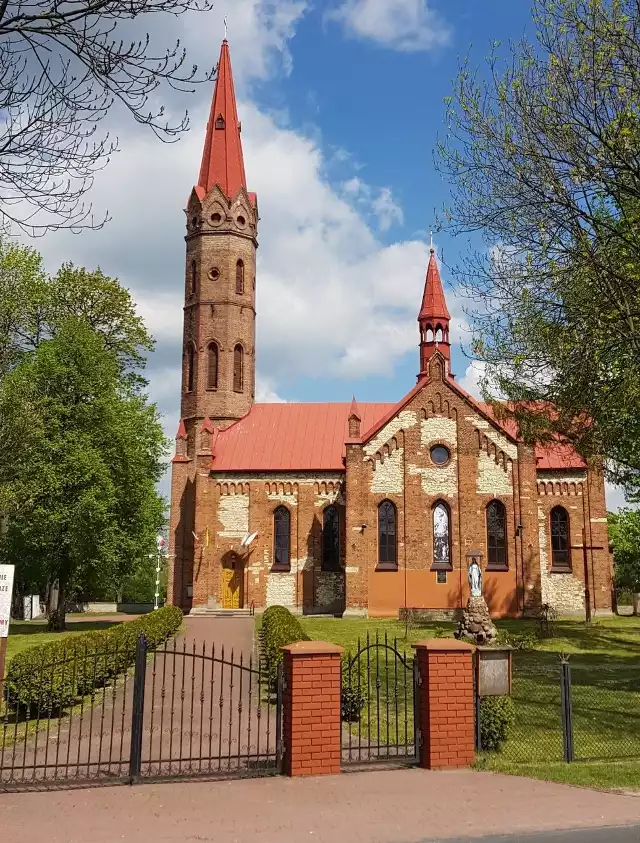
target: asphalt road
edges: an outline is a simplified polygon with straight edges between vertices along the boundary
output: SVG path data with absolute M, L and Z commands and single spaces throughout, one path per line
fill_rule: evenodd
M 607 827 L 588 829 L 567 830 L 537 834 L 525 834 L 493 836 L 477 838 L 465 837 L 447 841 L 447 843 L 640 843 L 640 824 L 626 827 Z M 435 843 L 435 837 L 424 841 L 424 843 Z M 444 843 L 440 837 L 438 843 Z

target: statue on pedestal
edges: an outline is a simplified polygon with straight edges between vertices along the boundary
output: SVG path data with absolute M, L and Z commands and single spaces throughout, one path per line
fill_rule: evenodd
M 483 583 L 482 572 L 480 566 L 474 557 L 468 568 L 468 580 L 471 590 L 471 595 L 474 597 L 482 597 L 482 581 Z
M 475 644 L 482 644 L 492 641 L 497 635 L 497 630 L 492 621 L 486 601 L 482 595 L 483 577 L 480 561 L 483 554 L 477 551 L 473 551 L 467 555 L 469 560 L 468 569 L 468 581 L 470 588 L 470 597 L 456 633 L 454 637 L 471 639 Z

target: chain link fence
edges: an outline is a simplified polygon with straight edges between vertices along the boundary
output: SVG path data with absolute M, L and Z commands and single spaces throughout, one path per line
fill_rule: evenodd
M 604 657 L 575 656 L 562 663 L 559 657 L 550 656 L 549 663 L 540 663 L 538 652 L 535 661 L 526 653 L 514 653 L 512 691 L 514 719 L 507 731 L 507 737 L 499 751 L 501 760 L 518 764 L 530 764 L 569 761 L 640 759 L 640 659 L 626 663 Z

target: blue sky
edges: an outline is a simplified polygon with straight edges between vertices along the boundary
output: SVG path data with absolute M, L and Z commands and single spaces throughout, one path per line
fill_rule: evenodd
M 254 86 L 254 99 L 264 110 L 286 111 L 290 124 L 308 132 L 318 132 L 329 156 L 331 150 L 344 150 L 352 157 L 345 167 L 340 160 L 328 160 L 325 172 L 328 180 L 337 185 L 349 176 L 351 164 L 357 162 L 358 176 L 368 183 L 388 186 L 402 211 L 402 220 L 396 219 L 388 230 L 376 232 L 385 244 L 416 238 L 425 239 L 448 196 L 448 187 L 434 166 L 434 149 L 444 130 L 444 98 L 451 93 L 460 59 L 469 52 L 480 68 L 492 42 L 520 38 L 531 25 L 528 3 L 491 0 L 478 4 L 465 0 L 435 1 L 427 5 L 438 17 L 446 39 L 431 48 L 392 44 L 344 30 L 330 15 L 330 4 L 317 5 L 304 15 L 289 46 L 293 71 L 274 84 L 272 80 Z M 279 394 L 290 400 L 347 400 L 354 389 L 362 400 L 396 400 L 415 378 L 417 354 L 413 349 L 398 359 L 392 372 L 381 378 L 376 374 L 353 381 L 303 374 L 282 382 Z M 447 263 L 456 261 L 466 244 L 441 232 L 436 234 L 438 251 Z M 465 342 L 469 334 L 458 332 L 453 352 L 455 373 L 463 375 L 469 364 L 458 345 Z M 233 29 L 230 35 L 233 50 Z
M 519 39 L 532 24 L 526 0 L 313 0 L 220 0 L 213 11 L 168 18 L 153 16 L 152 42 L 161 48 L 179 37 L 193 60 L 206 67 L 216 62 L 227 16 L 249 188 L 258 192 L 260 216 L 257 286 L 257 395 L 259 400 L 346 401 L 355 393 L 359 400 L 397 401 L 414 385 L 418 366 L 417 319 L 428 257 L 428 232 L 448 196 L 448 188 L 434 168 L 433 150 L 444 127 L 444 97 L 450 94 L 460 59 L 469 52 L 481 68 L 493 40 Z M 158 92 L 171 116 L 189 108 L 192 130 L 177 144 L 164 145 L 114 106 L 105 126 L 120 138 L 121 150 L 96 180 L 90 197 L 98 217 L 108 208 L 112 220 L 104 230 L 76 235 L 64 231 L 51 234 L 38 243 L 51 270 L 66 260 L 102 269 L 129 287 L 158 345 L 148 367 L 151 395 L 162 411 L 166 434 L 172 438 L 178 424 L 184 275 L 184 206 L 198 172 L 213 86 L 205 83 L 193 93 Z M 478 373 L 458 348 L 469 336 L 462 302 L 448 285 L 446 266 L 442 272 L 452 317 L 453 369 L 462 385 L 477 395 Z M 455 263 L 468 246 L 468 240 L 436 233 L 436 246 L 446 265 Z

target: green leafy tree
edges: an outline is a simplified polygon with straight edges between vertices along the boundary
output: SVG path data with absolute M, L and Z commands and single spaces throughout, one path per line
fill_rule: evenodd
M 145 366 L 145 353 L 154 349 L 153 340 L 135 310 L 135 306 L 130 294 L 117 280 L 104 275 L 100 269 L 92 271 L 65 263 L 53 277 L 45 272 L 40 254 L 34 249 L 20 245 L 6 238 L 0 238 L 0 376 L 9 371 L 44 341 L 54 336 L 69 317 L 76 317 L 102 336 L 105 349 L 113 354 L 121 374 L 143 385 L 139 370 Z
M 106 346 L 105 338 L 76 317 L 70 317 L 57 328 L 56 335 L 42 343 L 4 378 L 0 387 L 0 424 L 5 434 L 0 445 L 0 481 L 7 491 L 8 528 L 1 547 L 5 559 L 17 562 L 22 582 L 43 591 L 56 581 L 59 591 L 58 611 L 51 620 L 53 628 L 64 628 L 64 606 L 74 592 L 115 589 L 142 554 L 154 551 L 156 533 L 164 522 L 164 504 L 154 487 L 163 470 L 165 442 L 155 407 L 121 375 L 116 357 Z
M 615 513 L 609 513 L 609 537 L 613 546 L 615 570 L 615 584 L 618 589 L 627 589 L 634 593 L 640 593 L 640 511 L 636 510 L 625 509 Z
M 640 7 L 635 0 L 533 0 L 536 43 L 523 40 L 508 47 L 506 61 L 500 60 L 501 44 L 494 45 L 485 74 L 473 70 L 468 60 L 460 70 L 453 97 L 447 99 L 447 134 L 439 146 L 438 163 L 452 184 L 452 201 L 442 220 L 454 233 L 482 232 L 484 246 L 470 252 L 456 270 L 461 287 L 473 299 L 474 352 L 486 364 L 483 388 L 487 398 L 505 397 L 527 440 L 568 439 L 587 459 L 606 454 L 609 478 L 624 485 L 631 497 L 640 490 Z

